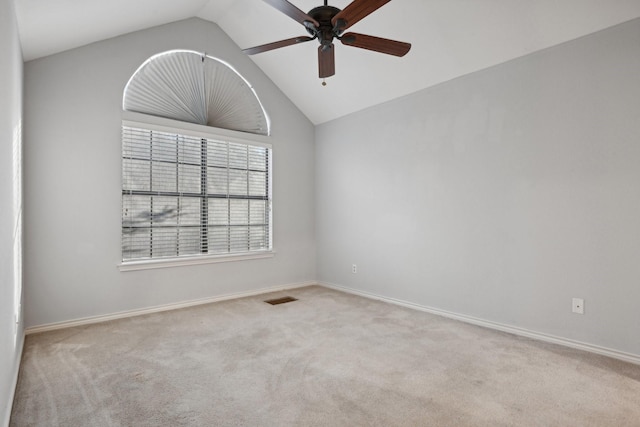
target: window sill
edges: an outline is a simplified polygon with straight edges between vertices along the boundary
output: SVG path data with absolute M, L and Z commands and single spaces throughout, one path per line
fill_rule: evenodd
M 169 258 L 134 261 L 129 261 L 118 264 L 118 268 L 121 272 L 163 268 L 187 266 L 216 263 L 240 261 L 249 260 L 271 258 L 275 256 L 276 251 L 263 251 L 259 252 L 238 254 L 221 255 L 207 256 L 198 256 L 179 258 Z

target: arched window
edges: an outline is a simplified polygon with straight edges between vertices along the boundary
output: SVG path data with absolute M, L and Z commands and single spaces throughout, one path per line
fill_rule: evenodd
M 266 253 L 271 251 L 271 146 L 263 140 L 269 133 L 269 121 L 255 91 L 239 73 L 223 61 L 193 51 L 170 51 L 150 57 L 133 75 L 126 86 L 123 98 L 123 110 L 138 113 L 135 121 L 124 120 L 122 131 L 122 265 L 148 265 L 149 260 L 180 258 L 211 260 L 222 256 Z M 166 119 L 167 124 L 157 119 L 144 121 L 149 115 Z
M 251 85 L 232 67 L 225 62 L 207 55 L 192 51 L 174 50 L 155 55 L 143 63 L 133 75 L 124 89 L 123 110 L 130 111 L 192 123 L 219 128 L 265 135 L 269 135 L 269 122 L 263 107 Z

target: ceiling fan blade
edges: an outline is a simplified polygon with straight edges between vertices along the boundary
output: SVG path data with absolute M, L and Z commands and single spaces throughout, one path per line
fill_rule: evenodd
M 344 45 L 356 47 L 396 56 L 401 57 L 405 55 L 411 49 L 411 44 L 407 43 L 373 36 L 350 32 L 343 35 L 340 39 Z
M 340 33 L 353 25 L 357 22 L 375 11 L 387 3 L 392 0 L 354 0 L 341 11 L 332 18 L 331 22 L 335 29 L 339 30 Z
M 243 52 L 249 55 L 257 54 L 279 48 L 301 43 L 309 41 L 314 40 L 314 38 L 306 36 L 297 37 L 270 43 L 254 47 L 243 49 Z
M 319 78 L 324 78 L 332 76 L 335 74 L 335 55 L 334 44 L 324 45 L 319 46 L 318 51 L 319 73 Z
M 263 0 L 272 6 L 301 24 L 305 26 L 305 21 L 310 22 L 317 28 L 321 25 L 313 18 L 286 0 Z

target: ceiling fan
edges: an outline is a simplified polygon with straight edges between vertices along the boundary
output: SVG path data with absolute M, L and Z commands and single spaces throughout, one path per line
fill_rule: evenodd
M 249 55 L 256 54 L 317 39 L 320 44 L 318 48 L 319 78 L 329 77 L 335 74 L 335 56 L 333 40 L 338 39 L 345 45 L 401 57 L 405 55 L 411 48 L 411 44 L 368 35 L 351 32 L 343 34 L 345 30 L 392 0 L 354 0 L 342 10 L 327 4 L 327 0 L 324 1 L 324 5 L 313 8 L 308 14 L 304 12 L 286 0 L 263 0 L 272 6 L 301 24 L 305 27 L 310 36 L 301 36 L 249 48 L 242 50 Z

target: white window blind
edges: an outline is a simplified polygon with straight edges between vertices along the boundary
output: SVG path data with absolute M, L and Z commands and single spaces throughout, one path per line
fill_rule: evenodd
M 123 100 L 123 109 L 155 116 L 220 128 L 264 135 L 269 135 L 269 123 L 266 113 L 253 88 L 237 71 L 226 62 L 198 52 L 182 50 L 174 50 L 155 55 L 147 60 L 134 74 L 126 85 Z
M 267 147 L 133 127 L 123 126 L 122 131 L 122 186 L 122 251 L 123 261 L 187 256 L 232 254 L 271 250 L 270 211 L 271 207 L 270 182 L 270 162 L 271 150 Z

